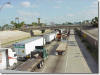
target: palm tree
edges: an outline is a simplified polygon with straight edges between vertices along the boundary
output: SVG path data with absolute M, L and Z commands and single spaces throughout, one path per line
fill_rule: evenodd
M 23 26 L 24 26 L 25 22 L 23 21 L 22 21 L 19 26 L 19 28 Z

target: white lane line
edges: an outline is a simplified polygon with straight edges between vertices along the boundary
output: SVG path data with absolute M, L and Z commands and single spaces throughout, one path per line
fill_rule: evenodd
M 67 69 L 68 65 L 67 60 L 68 62 L 68 55 L 69 45 L 67 48 L 66 56 L 66 60 L 65 65 L 66 63 L 65 68 L 65 73 L 67 73 Z M 70 38 L 70 37 L 69 36 L 69 38 Z M 68 41 L 69 41 L 69 40 L 68 39 Z M 67 43 L 68 43 L 68 42 L 67 41 Z
M 67 65 L 68 55 L 66 53 L 66 60 L 65 65 L 66 63 L 65 68 L 65 74 L 67 70 Z

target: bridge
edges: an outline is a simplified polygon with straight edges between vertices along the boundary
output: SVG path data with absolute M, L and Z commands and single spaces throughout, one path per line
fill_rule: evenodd
M 70 28 L 71 29 L 76 28 L 80 28 L 80 25 L 60 25 L 58 26 L 44 26 L 32 27 L 34 26 L 22 27 L 21 29 L 22 31 L 26 31 L 29 30 L 27 31 L 34 30 L 40 30 L 49 29 L 53 30 L 58 29 L 65 29 Z

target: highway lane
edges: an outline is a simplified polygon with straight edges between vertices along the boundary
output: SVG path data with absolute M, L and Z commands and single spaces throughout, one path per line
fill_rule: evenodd
M 75 38 L 78 42 L 78 44 L 81 50 L 86 61 L 92 72 L 93 73 L 98 73 L 98 65 L 95 60 L 91 55 L 90 53 L 85 46 L 81 41 L 78 36 L 75 36 Z
M 57 43 L 53 48 L 50 53 L 48 59 L 45 63 L 43 67 L 40 69 L 36 70 L 36 72 L 38 72 L 42 73 L 40 72 L 45 73 L 65 73 L 65 66 L 67 65 L 65 65 L 67 61 L 66 62 L 67 59 L 66 58 L 67 54 L 67 50 L 64 56 L 63 54 L 61 57 L 61 55 L 57 56 L 55 55 L 56 49 L 57 48 L 59 43 Z M 65 60 L 65 59 L 66 59 L 66 60 Z
M 47 61 L 45 62 L 44 66 L 40 69 L 36 70 L 36 72 L 43 73 L 92 73 L 90 68 L 87 63 L 79 47 L 75 38 L 75 35 L 71 35 L 70 35 L 69 39 L 69 42 L 66 41 L 64 41 L 68 43 L 68 49 L 67 47 L 65 55 L 61 56 L 57 56 L 55 55 L 55 51 L 57 47 L 57 45 L 60 43 L 57 43 L 51 51 L 49 55 L 49 57 Z M 72 29 L 71 34 L 73 34 L 74 31 Z M 72 43 L 73 41 L 75 42 L 73 43 Z M 70 41 L 72 41 L 71 43 Z
M 85 60 L 86 58 L 84 57 L 82 52 L 81 49 L 77 43 L 78 42 L 75 37 L 75 35 L 70 35 L 68 42 L 67 40 L 62 40 L 62 42 L 66 42 L 68 46 L 66 49 L 65 55 L 60 56 L 62 55 L 60 55 L 56 56 L 55 53 L 56 49 L 58 46 L 60 42 L 58 42 L 54 41 L 49 44 L 46 45 L 45 48 L 48 49 L 49 54 L 48 59 L 44 62 L 44 66 L 39 69 L 36 69 L 35 72 L 42 73 L 92 73 L 92 72 L 89 66 L 88 65 L 86 60 Z M 74 34 L 74 31 L 71 31 L 71 34 Z
M 68 46 L 67 61 L 68 59 L 67 64 L 67 68 L 66 73 L 92 73 L 91 70 L 86 61 L 80 48 L 78 44 L 76 43 L 79 42 L 75 39 L 75 35 L 70 35 L 69 42 L 73 44 L 71 45 L 70 43 Z M 75 31 L 71 30 L 71 34 L 74 34 L 74 32 Z

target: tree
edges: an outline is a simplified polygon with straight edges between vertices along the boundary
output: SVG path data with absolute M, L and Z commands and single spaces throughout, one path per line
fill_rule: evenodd
M 72 25 L 74 23 L 68 22 L 64 22 L 66 23 L 62 23 L 62 25 Z
M 13 25 L 13 28 L 17 28 L 17 23 L 16 23 L 13 21 L 9 22 Z
M 19 28 L 23 27 L 25 23 L 24 22 L 23 20 L 21 23 L 17 24 L 17 28 Z
M 22 26 L 26 23 L 23 21 L 20 23 L 21 25 Z
M 96 17 L 92 19 L 91 23 L 93 27 L 98 27 L 98 17 Z
M 71 25 L 74 23 L 69 22 L 66 24 Z
M 33 27 L 34 26 L 38 26 L 38 23 L 34 22 L 32 22 Z
M 13 26 L 15 22 L 13 21 L 11 21 L 11 23 Z
M 46 24 L 44 23 L 40 23 L 40 26 L 46 26 Z
M 45 29 L 41 30 L 42 33 L 46 32 L 45 31 Z
M 3 25 L 2 29 L 5 30 L 11 29 L 9 28 L 11 27 L 7 24 Z
M 23 20 L 21 23 L 17 23 L 13 21 L 11 21 L 11 23 L 14 27 L 15 28 L 20 28 L 25 24 Z
M 0 25 L 0 30 L 1 32 L 2 28 Z

